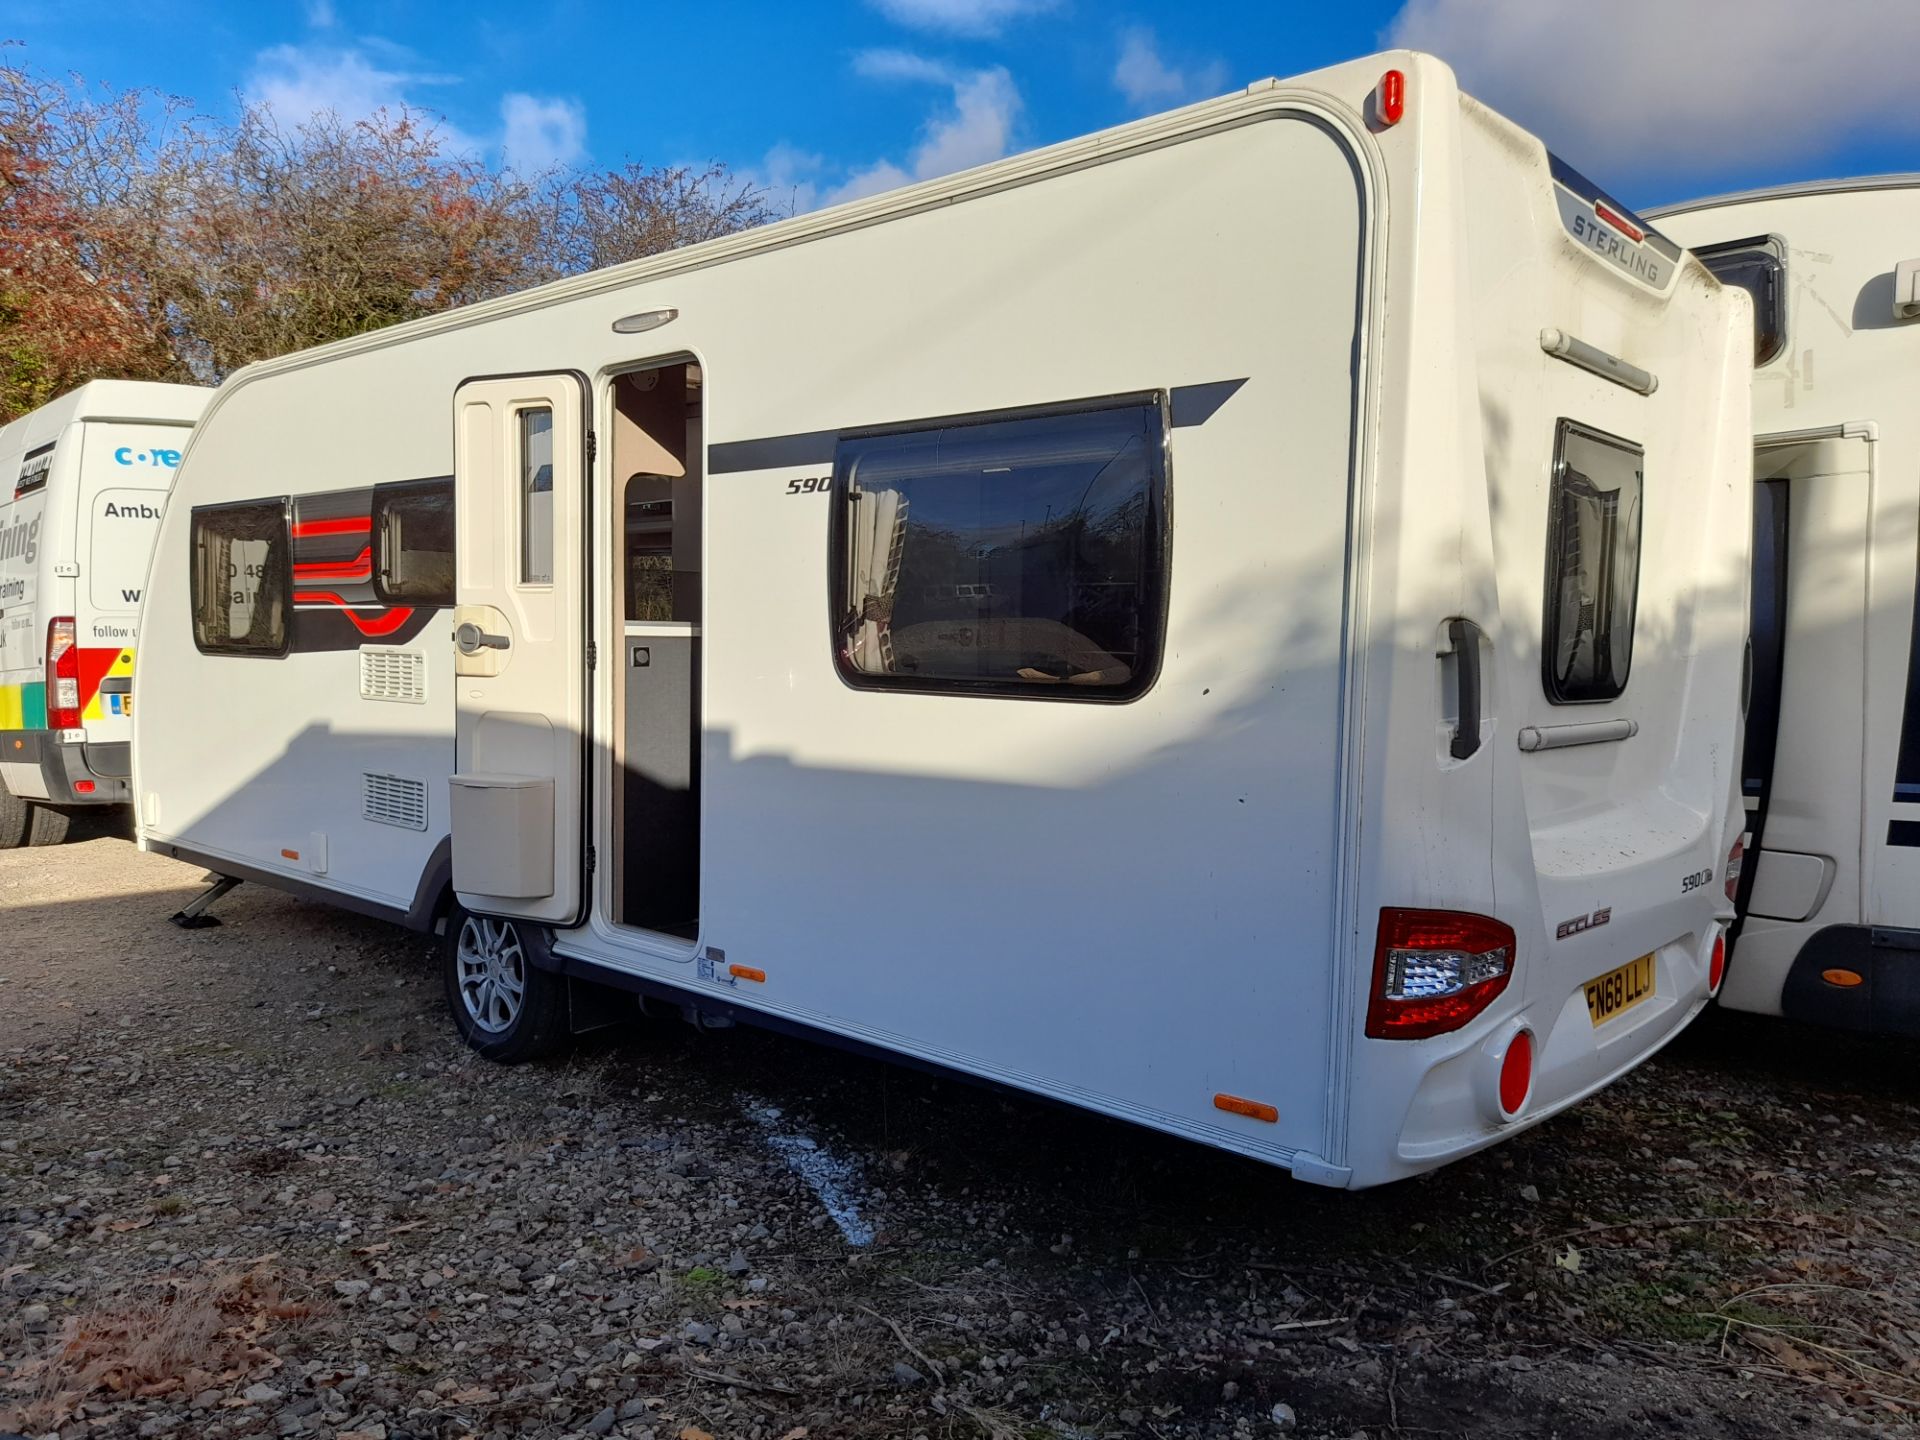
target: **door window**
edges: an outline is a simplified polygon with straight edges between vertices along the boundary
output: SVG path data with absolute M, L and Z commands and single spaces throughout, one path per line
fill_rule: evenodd
M 522 584 L 550 586 L 553 582 L 553 416 L 550 408 L 529 408 L 519 412 L 519 460 L 522 507 Z

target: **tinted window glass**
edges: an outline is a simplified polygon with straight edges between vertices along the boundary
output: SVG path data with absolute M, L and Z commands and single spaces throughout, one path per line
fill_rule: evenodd
M 1757 238 L 1698 248 L 1694 252 L 1722 283 L 1739 287 L 1749 292 L 1753 302 L 1755 333 L 1754 365 L 1764 365 L 1784 350 L 1786 335 L 1784 264 L 1779 240 L 1769 237 Z
M 836 458 L 838 660 L 855 683 L 1038 696 L 1125 699 L 1151 684 L 1163 629 L 1162 560 L 1166 541 L 1161 409 L 1156 400 L 1102 408 L 865 436 L 841 442 Z
M 522 508 L 522 583 L 548 585 L 553 580 L 553 456 L 552 411 L 546 408 L 524 410 L 519 416 Z
M 1545 677 L 1548 696 L 1557 703 L 1609 700 L 1623 692 L 1630 669 L 1637 588 L 1644 461 L 1640 447 L 1564 419 L 1559 424 L 1549 513 Z
M 1787 479 L 1758 482 L 1754 488 L 1753 557 L 1749 639 L 1751 647 L 1751 698 L 1746 721 L 1743 790 L 1747 796 L 1761 797 L 1770 778 L 1778 730 L 1784 653 L 1789 499 Z
M 270 501 L 196 510 L 193 516 L 192 588 L 196 645 L 205 652 L 280 655 L 286 653 L 289 586 L 289 542 L 284 498 Z
M 451 605 L 454 601 L 454 498 L 451 478 L 415 484 L 376 488 L 373 501 L 373 525 L 379 554 L 374 576 L 376 594 L 381 600 L 412 605 Z

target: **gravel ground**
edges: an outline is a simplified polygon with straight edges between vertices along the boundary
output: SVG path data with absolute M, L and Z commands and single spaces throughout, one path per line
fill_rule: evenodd
M 100 833 L 60 848 L 0 856 L 0 1431 L 68 1437 L 316 1436 L 356 1440 L 486 1437 L 1195 1436 L 1801 1436 L 1908 1427 L 1920 1394 L 1920 1306 L 1913 1205 L 1920 1112 L 1911 1050 L 1715 1016 L 1609 1094 L 1499 1149 L 1418 1181 L 1356 1196 L 1319 1191 L 1248 1163 L 1097 1119 L 756 1032 L 647 1022 L 589 1038 L 566 1060 L 508 1071 L 476 1060 L 455 1041 L 425 939 L 251 886 L 221 902 L 222 928 L 183 933 L 164 919 L 197 889 L 198 873 Z

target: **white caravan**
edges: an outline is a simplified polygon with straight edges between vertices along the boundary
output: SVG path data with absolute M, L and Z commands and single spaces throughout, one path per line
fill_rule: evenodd
M 153 543 L 190 426 L 198 419 L 211 392 L 195 386 L 104 380 L 90 383 L 0 428 L 0 849 L 58 842 L 66 833 L 70 807 L 125 803 L 129 800 L 131 683 L 137 640 L 137 619 Z
M 1701 201 L 1668 211 L 1660 223 L 1728 281 L 1752 290 L 1756 308 L 1754 682 L 1743 780 L 1755 839 L 1723 1004 L 1861 1030 L 1920 1035 L 1920 692 L 1920 627 L 1916 627 L 1916 555 L 1920 540 L 1920 175 L 1807 184 Z
M 621 986 L 699 1017 L 748 1018 L 970 1074 L 1254 1156 L 1326 1185 L 1378 1184 L 1477 1150 L 1601 1087 L 1670 1039 L 1707 1000 L 1725 920 L 1748 563 L 1748 305 L 1417 54 L 1399 53 L 1280 82 L 973 171 L 250 368 L 226 383 L 190 446 L 161 538 L 136 701 L 136 787 L 147 848 L 443 933 L 454 1021 L 484 1054 L 521 1059 L 562 1034 L 579 981 Z

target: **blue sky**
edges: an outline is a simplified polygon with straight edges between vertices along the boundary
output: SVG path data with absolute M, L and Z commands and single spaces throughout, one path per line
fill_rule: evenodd
M 1354 0 L 1350 3 L 1105 4 L 1092 0 L 839 0 L 835 3 L 711 0 L 707 4 L 392 0 L 161 0 L 0 0 L 0 34 L 24 44 L 12 53 L 44 72 L 72 72 L 119 87 L 154 86 L 220 111 L 243 91 L 294 117 L 323 106 L 350 118 L 400 101 L 442 114 L 454 143 L 533 168 L 553 159 L 599 165 L 720 161 L 772 187 L 782 208 L 806 208 L 996 158 L 1238 87 L 1410 41 L 1448 58 L 1471 90 L 1529 127 L 1575 165 L 1637 207 L 1787 179 L 1920 168 L 1920 112 L 1907 71 L 1920 48 L 1920 0 L 1502 0 Z

